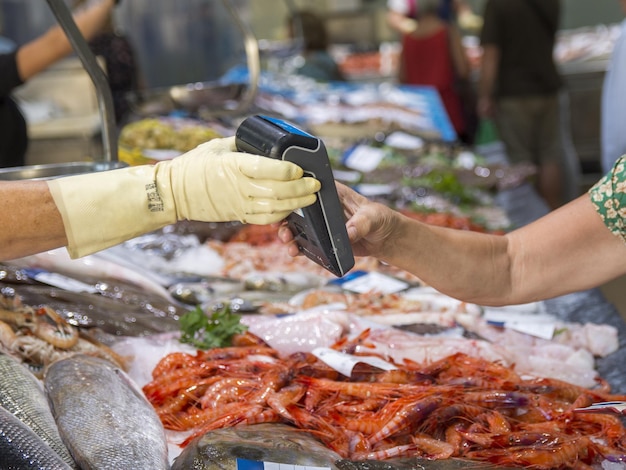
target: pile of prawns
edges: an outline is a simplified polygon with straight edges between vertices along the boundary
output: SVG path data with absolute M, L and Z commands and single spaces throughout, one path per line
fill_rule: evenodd
M 626 396 L 611 394 L 608 384 L 600 380 L 593 390 L 552 379 L 519 377 L 510 367 L 458 353 L 427 365 L 406 361 L 394 370 L 386 371 L 359 364 L 350 377 L 343 376 L 309 353 L 297 353 L 285 358 L 250 333 L 236 336 L 234 346 L 189 354 L 178 352 L 167 355 L 154 367 L 153 380 L 142 388 L 167 429 L 190 432 L 181 447 L 214 429 L 271 422 L 287 423 L 312 434 L 343 458 L 358 461 L 413 457 L 432 459 L 460 458 L 499 465 L 543 469 L 566 468 L 585 469 L 604 460 L 626 462 L 626 430 L 617 416 L 599 413 L 578 413 L 573 410 L 598 402 L 626 400 Z M 367 345 L 367 330 L 355 340 L 339 340 L 332 348 L 352 354 L 356 345 Z

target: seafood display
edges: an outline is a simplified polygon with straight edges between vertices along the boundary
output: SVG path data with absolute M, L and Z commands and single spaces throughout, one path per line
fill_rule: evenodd
M 305 257 L 291 257 L 277 237 L 278 225 L 195 224 L 184 222 L 73 261 L 63 248 L 3 263 L 0 278 L 0 468 L 66 468 L 235 469 L 250 461 L 342 470 L 493 469 L 503 468 L 625 470 L 626 436 L 623 418 L 602 412 L 578 411 L 598 403 L 626 399 L 626 386 L 619 359 L 626 350 L 626 327 L 617 321 L 600 325 L 612 315 L 603 299 L 595 303 L 602 315 L 575 299 L 565 300 L 565 314 L 519 310 L 541 333 L 524 324 L 513 324 L 514 308 L 498 312 L 443 296 L 414 276 L 372 258 L 359 258 L 349 276 L 338 279 Z M 337 179 L 356 186 L 364 194 L 427 224 L 498 234 L 528 221 L 497 206 L 496 198 L 529 207 L 536 200 L 509 191 L 524 189 L 535 167 L 510 167 L 444 143 L 450 127 L 436 119 L 429 90 L 355 84 L 342 89 L 296 88 L 281 94 L 263 84 L 258 103 L 262 109 L 305 117 L 312 132 L 324 137 Z M 168 120 L 146 120 L 124 128 L 119 146 L 131 165 L 142 159 L 168 158 L 219 134 L 208 128 L 183 129 Z M 231 346 L 217 346 L 193 329 L 205 319 L 222 327 L 234 319 L 217 315 L 224 308 L 238 317 Z M 358 150 L 379 153 L 375 169 L 354 165 Z M 342 134 L 359 126 L 368 137 Z
M 626 459 L 621 420 L 601 413 L 579 414 L 573 410 L 600 401 L 622 399 L 595 370 L 595 358 L 612 355 L 619 346 L 618 329 L 605 325 L 554 322 L 556 333 L 549 341 L 487 322 L 485 308 L 451 299 L 372 259 L 359 260 L 358 271 L 374 273 L 405 283 L 402 292 L 353 291 L 302 257 L 290 258 L 275 237 L 276 227 L 247 227 L 226 240 L 207 240 L 202 246 L 184 241 L 172 251 L 153 252 L 159 239 L 139 239 L 100 256 L 106 269 L 68 268 L 65 261 L 45 265 L 46 269 L 83 283 L 84 292 L 43 283 L 32 271 L 38 263 L 19 263 L 7 269 L 2 282 L 0 337 L 5 350 L 25 362 L 44 382 L 63 441 L 73 458 L 65 464 L 89 469 L 97 443 L 76 429 L 95 427 L 106 418 L 84 410 L 105 412 L 119 401 L 135 407 L 131 383 L 139 385 L 138 397 L 149 399 L 142 405 L 121 412 L 132 429 L 117 434 L 133 445 L 149 448 L 143 441 L 148 431 L 157 461 L 146 465 L 150 468 L 209 468 L 215 465 L 231 466 L 245 457 L 293 462 L 286 450 L 280 460 L 255 439 L 246 440 L 244 432 L 258 432 L 260 424 L 277 433 L 264 442 L 271 449 L 283 430 L 301 434 L 306 443 L 296 455 L 306 454 L 315 441 L 334 461 L 322 460 L 317 466 L 352 469 L 386 462 L 386 469 L 421 466 L 429 469 L 431 461 L 480 467 L 580 468 L 609 461 L 621 466 Z M 202 306 L 209 315 L 225 299 L 241 301 L 242 324 L 248 329 L 238 346 L 199 351 L 180 343 L 180 318 L 194 306 Z M 357 362 L 347 375 L 320 359 L 320 351 L 331 349 Z M 71 389 L 97 363 L 95 389 Z M 219 261 L 200 272 L 184 258 Z M 115 465 L 139 461 L 136 454 L 124 454 Z M 104 272 L 121 274 L 120 279 L 98 278 Z M 371 357 L 385 362 L 383 370 L 370 364 Z M 122 386 L 124 371 L 128 371 L 130 383 Z M 226 442 L 229 438 L 241 441 L 239 447 Z M 183 290 L 194 288 L 194 298 Z M 139 253 L 124 254 L 140 246 Z M 108 346 L 96 341 L 103 336 Z
M 163 358 L 153 370 L 153 380 L 142 388 L 167 429 L 190 432 L 180 444 L 185 446 L 215 429 L 264 423 L 284 423 L 311 433 L 344 459 L 357 461 L 417 457 L 428 459 L 458 458 L 504 466 L 525 466 L 538 469 L 573 468 L 605 460 L 621 462 L 626 459 L 626 430 L 618 417 L 602 414 L 579 414 L 573 410 L 601 401 L 625 400 L 626 396 L 612 394 L 606 385 L 591 390 L 560 381 L 540 378 L 523 378 L 506 366 L 458 353 L 427 365 L 410 362 L 393 363 L 382 357 L 391 366 L 388 370 L 367 366 L 366 356 L 345 376 L 312 354 L 297 353 L 283 358 L 272 348 L 260 344 L 253 346 L 222 348 L 189 354 L 173 353 Z M 355 342 L 342 341 L 333 346 L 336 351 L 353 353 Z M 368 342 L 366 336 L 357 341 Z
M 107 360 L 122 368 L 125 368 L 125 360 L 104 344 L 80 331 L 78 327 L 71 324 L 59 312 L 46 303 L 31 305 L 24 304 L 21 296 L 17 295 L 13 289 L 5 288 L 0 293 L 0 350 L 20 359 L 40 379 L 46 367 L 57 360 L 79 353 L 90 354 Z M 38 286 L 26 286 L 33 289 Z
M 106 360 L 84 355 L 75 355 L 55 362 L 47 369 L 44 383 L 47 396 L 61 436 L 78 465 L 82 469 L 124 468 L 128 467 L 159 470 L 169 468 L 167 445 L 164 429 L 153 409 L 132 381 L 123 371 Z

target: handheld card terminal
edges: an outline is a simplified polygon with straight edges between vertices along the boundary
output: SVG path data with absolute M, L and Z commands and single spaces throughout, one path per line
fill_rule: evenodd
M 236 132 L 236 143 L 238 151 L 250 153 L 293 162 L 303 169 L 305 176 L 312 176 L 320 181 L 321 187 L 315 204 L 293 212 L 286 218 L 301 252 L 309 258 L 340 278 L 354 266 L 354 259 L 347 233 L 342 209 L 335 186 L 334 179 L 325 146 L 321 140 L 280 119 L 259 115 L 255 115 L 247 118 L 241 123 Z

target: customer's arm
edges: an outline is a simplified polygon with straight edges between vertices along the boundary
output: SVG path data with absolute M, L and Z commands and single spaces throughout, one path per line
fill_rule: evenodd
M 62 28 L 57 24 L 40 36 L 18 48 L 16 57 L 19 75 L 22 81 L 26 81 L 32 77 L 71 53 L 73 49 Z M 74 21 L 84 37 L 88 40 L 94 37 L 103 27 L 115 4 L 115 0 L 102 0 L 89 7 L 74 14 Z
M 421 223 L 383 205 L 372 202 L 339 183 L 338 190 L 348 220 L 347 229 L 356 256 L 372 256 L 414 274 L 429 285 L 455 298 L 484 305 L 504 305 L 530 302 L 597 286 L 626 272 L 626 243 L 607 229 L 587 194 L 532 223 L 505 235 L 495 235 L 445 228 Z M 294 238 L 284 226 L 280 233 L 282 241 L 287 242 Z M 292 244 L 289 248 L 290 254 L 297 255 L 297 247 Z

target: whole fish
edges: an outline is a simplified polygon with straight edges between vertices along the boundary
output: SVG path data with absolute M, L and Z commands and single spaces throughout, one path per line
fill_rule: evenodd
M 85 355 L 76 355 L 56 362 L 49 366 L 44 377 L 44 386 L 62 438 L 80 468 L 84 470 L 109 468 L 114 469 L 132 468 L 157 470 L 169 468 L 165 431 L 154 409 L 131 379 L 124 371 L 105 360 Z
M 117 279 L 136 285 L 149 292 L 159 295 L 165 299 L 172 301 L 169 293 L 150 271 L 138 267 L 133 268 L 108 260 L 97 254 L 85 256 L 79 259 L 71 259 L 65 249 L 60 248 L 13 260 L 5 261 L 7 265 L 25 268 L 40 268 L 52 272 L 65 274 L 79 278 L 84 275 Z
M 186 310 L 177 308 L 175 312 L 160 310 L 151 307 L 148 293 L 145 297 L 145 307 L 140 305 L 130 305 L 119 300 L 101 295 L 79 292 L 74 292 L 50 286 L 38 285 L 22 285 L 14 287 L 15 292 L 22 300 L 23 304 L 34 306 L 45 305 L 55 310 L 71 325 L 86 328 L 97 327 L 116 336 L 142 336 L 169 331 L 179 331 L 177 316 L 184 314 Z
M 41 383 L 26 367 L 10 356 L 0 353 L 0 405 L 30 428 L 44 442 L 69 466 L 76 468 L 74 461 L 61 438 Z
M 72 468 L 66 463 L 31 429 L 19 419 L 2 407 L 0 407 L 0 468 L 5 469 L 34 470 L 68 470 Z
M 217 429 L 197 438 L 188 444 L 183 451 L 173 462 L 172 470 L 210 470 L 214 469 L 227 470 L 238 470 L 238 460 L 276 463 L 327 468 L 334 468 L 334 462 L 340 460 L 340 456 L 325 446 L 319 441 L 307 433 L 287 425 L 276 423 L 263 423 L 254 425 Z

